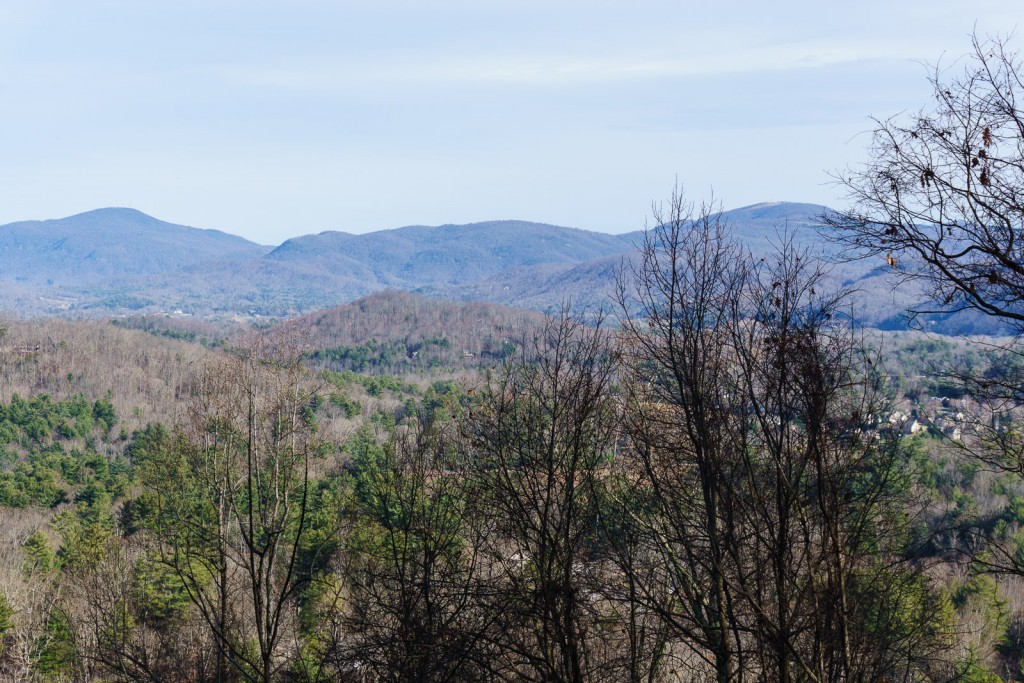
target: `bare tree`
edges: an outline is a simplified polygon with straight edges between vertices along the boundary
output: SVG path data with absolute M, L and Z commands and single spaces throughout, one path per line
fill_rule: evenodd
M 485 552 L 488 571 L 494 573 L 498 591 L 488 608 L 498 617 L 492 633 L 504 677 L 512 679 L 579 682 L 617 676 L 606 666 L 615 643 L 599 618 L 602 607 L 588 568 L 596 526 L 595 482 L 613 453 L 614 406 L 611 395 L 614 364 L 607 334 L 600 328 L 588 328 L 565 311 L 488 382 L 468 428 L 475 470 L 477 508 L 489 523 Z
M 911 514 L 910 483 L 896 433 L 878 431 L 878 417 L 888 405 L 883 378 L 875 372 L 870 351 L 837 315 L 844 294 L 827 291 L 823 268 L 783 234 L 776 254 L 758 262 L 750 273 L 732 331 L 735 385 L 729 390 L 742 397 L 742 411 L 734 419 L 745 481 L 734 512 L 743 542 L 729 546 L 737 552 L 735 586 L 738 601 L 748 613 L 754 638 L 750 646 L 762 675 L 778 681 L 907 680 L 923 675 L 946 644 L 950 625 L 942 621 L 940 596 L 929 590 L 921 568 L 905 555 Z
M 913 116 L 878 120 L 867 165 L 839 177 L 854 204 L 849 211 L 827 217 L 828 235 L 845 246 L 850 258 L 878 257 L 884 253 L 899 278 L 924 284 L 933 304 L 921 311 L 974 311 L 990 317 L 1013 335 L 1011 342 L 988 347 L 1004 357 L 986 368 L 960 367 L 935 368 L 979 400 L 979 405 L 957 446 L 982 463 L 1004 472 L 1024 476 L 1024 442 L 1020 426 L 1024 413 L 1024 257 L 1024 64 L 1007 39 L 972 37 L 973 51 L 949 68 L 934 67 L 930 77 L 934 104 Z M 986 529 L 975 529 L 968 551 L 985 550 L 974 557 L 975 564 L 996 572 L 1024 575 L 1018 540 L 992 537 Z
M 941 602 L 904 552 L 907 519 L 905 470 L 896 441 L 882 438 L 873 423 L 886 398 L 853 330 L 835 316 L 843 295 L 825 293 L 822 268 L 781 234 L 777 253 L 755 261 L 731 240 L 719 214 L 703 206 L 696 214 L 677 191 L 649 234 L 632 275 L 633 291 L 621 277 L 619 296 L 630 390 L 627 430 L 633 449 L 620 461 L 621 477 L 630 482 L 618 506 L 635 541 L 619 545 L 620 569 L 637 577 L 629 586 L 646 610 L 654 611 L 667 624 L 678 647 L 690 648 L 692 677 L 715 676 L 717 680 L 913 680 L 924 672 L 946 633 L 939 621 Z
M 654 609 L 695 656 L 710 663 L 716 681 L 737 681 L 742 675 L 741 629 L 728 575 L 735 571 L 728 546 L 734 539 L 733 503 L 736 456 L 727 424 L 737 411 L 730 393 L 730 329 L 750 264 L 738 245 L 729 239 L 719 213 L 704 205 L 696 212 L 677 189 L 666 207 L 654 207 L 655 226 L 646 233 L 638 264 L 631 272 L 632 287 L 624 276 L 619 279 L 618 299 L 625 338 L 624 355 L 632 382 L 627 427 L 634 449 L 634 464 L 625 472 L 647 499 L 634 509 L 630 524 L 650 540 L 649 557 L 664 569 L 641 582 L 639 594 L 650 609 Z
M 152 528 L 160 542 L 163 561 L 174 570 L 214 636 L 219 652 L 217 680 L 228 680 L 228 666 L 247 680 L 269 682 L 297 654 L 282 647 L 296 596 L 305 579 L 299 572 L 299 556 L 308 526 L 307 516 L 310 492 L 310 468 L 319 451 L 311 405 L 315 392 L 292 342 L 260 334 L 201 374 L 187 428 L 179 431 L 159 462 L 149 469 L 147 484 L 155 494 L 159 510 Z
M 0 656 L 0 675 L 3 679 L 17 682 L 34 680 L 36 673 L 34 669 L 39 652 L 48 647 L 53 638 L 47 626 L 51 615 L 58 609 L 63 597 L 59 573 L 52 565 L 52 553 L 45 535 L 39 530 L 45 519 L 39 511 L 33 510 L 25 512 L 5 510 L 3 532 L 0 536 L 0 581 L 6 602 L 13 611 L 10 627 L 3 635 Z M 30 539 L 42 541 L 45 556 L 36 561 L 26 553 L 25 543 Z
M 110 536 L 103 553 L 92 562 L 76 566 L 62 578 L 67 590 L 61 602 L 61 608 L 74 632 L 74 642 L 78 657 L 105 678 L 120 681 L 206 681 L 214 672 L 215 658 L 210 654 L 217 649 L 212 634 L 192 610 L 177 583 L 163 565 L 146 556 L 144 547 L 138 545 L 139 537 Z
M 849 211 L 824 216 L 831 237 L 847 247 L 847 257 L 885 259 L 899 277 L 923 284 L 933 303 L 917 312 L 974 310 L 997 318 L 1017 333 L 1024 331 L 1024 159 L 1024 73 L 1020 59 L 1005 40 L 973 38 L 973 53 L 951 67 L 934 66 L 930 78 L 935 104 L 913 116 L 877 120 L 866 166 L 837 176 L 853 204 Z

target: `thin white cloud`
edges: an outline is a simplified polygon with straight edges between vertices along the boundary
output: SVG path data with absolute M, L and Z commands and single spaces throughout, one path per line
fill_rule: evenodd
M 383 88 L 417 86 L 530 86 L 580 85 L 685 77 L 697 77 L 813 68 L 871 59 L 898 58 L 903 55 L 852 44 L 846 45 L 822 41 L 738 49 L 729 45 L 691 55 L 633 56 L 522 55 L 440 59 L 421 61 L 380 61 L 370 64 L 345 61 L 265 67 L 249 65 L 217 67 L 216 72 L 228 82 L 241 85 L 280 89 L 333 91 L 351 88 Z

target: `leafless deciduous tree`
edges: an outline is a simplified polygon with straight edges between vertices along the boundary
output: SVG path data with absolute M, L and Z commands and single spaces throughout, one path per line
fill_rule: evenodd
M 638 264 L 631 274 L 635 289 L 620 277 L 619 300 L 625 337 L 625 358 L 633 378 L 628 427 L 636 452 L 635 476 L 648 498 L 631 520 L 650 541 L 649 558 L 662 566 L 660 581 L 640 583 L 640 594 L 698 658 L 707 660 L 717 681 L 734 681 L 742 668 L 739 624 L 729 575 L 734 506 L 736 456 L 728 421 L 738 411 L 728 390 L 730 329 L 749 265 L 737 244 L 730 241 L 718 213 L 705 206 L 696 214 L 678 190 L 665 207 L 655 207 L 655 226 L 646 233 Z
M 137 544 L 138 538 L 124 538 L 117 535 L 111 537 L 100 555 L 93 561 L 74 568 L 65 576 L 66 594 L 60 603 L 74 636 L 73 641 L 79 658 L 101 678 L 119 681 L 206 681 L 214 675 L 216 645 L 210 632 L 202 620 L 168 599 L 168 583 L 175 587 L 175 583 L 160 564 L 145 555 L 145 549 Z
M 904 557 L 906 482 L 895 441 L 875 437 L 874 421 L 885 401 L 852 330 L 835 319 L 841 295 L 824 293 L 823 272 L 783 234 L 777 254 L 755 261 L 730 239 L 718 213 L 705 207 L 696 213 L 677 191 L 647 237 L 629 289 L 623 277 L 619 295 L 630 396 L 627 429 L 632 447 L 620 461 L 620 477 L 633 485 L 620 488 L 618 511 L 631 542 L 618 544 L 621 571 L 637 576 L 628 586 L 644 608 L 657 614 L 673 633 L 668 652 L 696 678 L 713 676 L 717 680 L 916 680 L 932 667 L 931 658 L 945 641 L 939 601 L 916 566 Z M 678 657 L 679 647 L 691 651 L 689 659 Z
M 851 210 L 826 216 L 830 236 L 847 247 L 847 256 L 884 258 L 900 277 L 924 283 L 935 304 L 926 310 L 945 311 L 975 310 L 1000 319 L 1016 332 L 1024 331 L 1024 165 L 1024 71 L 1019 57 L 1004 40 L 974 38 L 972 54 L 948 68 L 935 66 L 930 75 L 934 104 L 915 115 L 876 120 L 867 165 L 837 176 L 852 200 Z
M 298 654 L 284 644 L 295 600 L 303 581 L 297 566 L 307 524 L 311 466 L 319 448 L 310 403 L 315 395 L 297 349 L 288 341 L 261 334 L 202 373 L 187 427 L 178 433 L 157 467 L 150 468 L 148 486 L 156 493 L 159 511 L 153 528 L 159 540 L 162 559 L 176 574 L 213 634 L 219 650 L 218 681 L 239 675 L 248 680 L 270 682 Z
M 777 253 L 752 267 L 732 332 L 736 386 L 732 391 L 743 399 L 737 440 L 745 483 L 735 500 L 742 541 L 733 546 L 737 552 L 736 592 L 754 633 L 752 650 L 760 674 L 775 680 L 911 680 L 930 674 L 949 640 L 950 624 L 943 622 L 941 597 L 930 589 L 921 567 L 905 557 L 911 515 L 910 480 L 896 433 L 878 431 L 879 417 L 888 406 L 883 378 L 873 370 L 872 355 L 849 326 L 836 319 L 842 293 L 828 292 L 822 267 L 783 235 Z
M 1002 471 L 1024 476 L 1024 442 L 1020 425 L 1024 415 L 1024 350 L 1020 344 L 1024 328 L 1024 64 L 1007 39 L 973 37 L 973 52 L 947 68 L 934 67 L 930 77 L 935 103 L 915 116 L 878 120 L 867 165 L 839 177 L 853 202 L 852 210 L 827 217 L 830 236 L 846 246 L 849 257 L 885 256 L 900 277 L 925 283 L 933 301 L 932 311 L 972 310 L 999 320 L 1015 337 L 1001 348 L 1004 359 L 980 373 L 976 368 L 940 368 L 982 403 L 959 446 L 979 461 Z M 975 560 L 993 571 L 1024 575 L 1016 543 L 990 537 L 987 552 Z
M 35 657 L 40 650 L 46 647 L 51 637 L 46 628 L 50 616 L 58 607 L 62 598 L 62 588 L 59 575 L 47 559 L 40 565 L 27 555 L 24 545 L 32 536 L 43 537 L 39 529 L 44 525 L 45 515 L 38 510 L 20 511 L 5 510 L 0 541 L 0 592 L 13 613 L 9 618 L 12 623 L 0 639 L 0 678 L 16 682 L 31 681 L 36 676 L 33 668 Z
M 492 633 L 505 679 L 578 682 L 619 677 L 608 665 L 619 635 L 603 625 L 600 616 L 604 607 L 593 585 L 590 557 L 596 526 L 595 482 L 612 454 L 614 405 L 610 394 L 615 363 L 603 328 L 588 328 L 564 311 L 510 363 L 490 379 L 468 428 L 476 481 L 476 504 L 490 527 L 483 554 L 500 593 L 488 600 L 497 620 Z

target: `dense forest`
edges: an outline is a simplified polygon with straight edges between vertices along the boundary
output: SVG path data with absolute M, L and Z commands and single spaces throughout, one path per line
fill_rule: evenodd
M 444 318 L 448 306 L 404 295 L 367 300 L 363 326 L 384 325 L 374 348 L 404 347 L 396 357 L 379 353 L 373 368 L 345 369 L 317 350 L 343 348 L 335 335 L 312 336 L 307 325 L 281 325 L 262 331 L 182 332 L 181 323 L 11 322 L 3 339 L 0 496 L 4 519 L 1 618 L 3 675 L 13 680 L 983 680 L 1016 675 L 1023 617 L 1019 579 L 984 569 L 990 541 L 1019 554 L 1024 494 L 1019 475 L 987 469 L 938 426 L 944 417 L 965 427 L 992 419 L 992 406 L 939 372 L 966 363 L 994 381 L 1010 378 L 1016 355 L 917 333 L 874 335 L 856 331 L 836 315 L 843 296 L 818 289 L 820 266 L 789 246 L 765 263 L 750 260 L 711 213 L 692 221 L 680 201 L 650 237 L 617 319 L 584 323 L 568 313 L 508 330 L 510 351 L 475 370 L 462 353 L 410 370 L 410 348 L 473 337 L 479 323 L 472 310 Z M 420 340 L 390 326 L 412 315 L 449 320 L 446 336 L 427 328 Z
M 947 339 L 920 332 L 883 333 L 862 329 L 846 314 L 850 291 L 836 290 L 827 268 L 781 229 L 772 255 L 753 257 L 714 209 L 690 205 L 678 191 L 660 207 L 633 260 L 622 266 L 608 311 L 575 312 L 570 303 L 553 316 L 388 293 L 300 320 L 253 328 L 156 319 L 7 321 L 0 345 L 0 675 L 15 681 L 969 681 L 1024 680 L 1024 450 L 1021 443 L 1024 319 L 1016 151 L 1023 119 L 1003 97 L 1017 66 L 998 43 L 978 43 L 969 82 L 936 80 L 939 108 L 901 128 L 886 120 L 876 133 L 876 166 L 846 177 L 856 208 L 829 221 L 851 258 L 882 257 L 895 276 L 927 285 L 940 312 L 969 311 L 996 319 L 1014 334 L 1003 338 Z M 986 108 L 964 106 L 982 93 Z

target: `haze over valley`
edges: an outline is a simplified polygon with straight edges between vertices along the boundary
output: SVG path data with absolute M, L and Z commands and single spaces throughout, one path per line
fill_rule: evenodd
M 330 231 L 294 237 L 276 246 L 261 245 L 221 231 L 170 224 L 132 209 L 108 207 L 60 219 L 15 222 L 0 227 L 0 309 L 19 316 L 57 315 L 62 316 L 186 315 L 202 319 L 282 319 L 343 304 L 382 289 L 399 289 L 434 298 L 489 302 L 550 312 L 567 302 L 579 309 L 612 311 L 616 273 L 629 270 L 644 233 L 639 230 L 616 235 L 525 221 L 505 220 L 462 225 L 410 226 L 360 234 Z M 773 201 L 723 212 L 730 233 L 756 256 L 768 254 L 787 232 L 813 256 L 835 256 L 819 231 L 821 219 L 830 209 L 812 204 Z M 905 308 L 921 302 L 922 293 L 911 286 L 897 286 L 885 262 L 868 260 L 832 264 L 834 286 L 854 289 L 853 314 L 862 324 L 889 329 L 906 328 Z M 924 323 L 934 330 L 952 333 L 995 331 L 990 321 L 962 315 L 951 321 L 941 316 Z

